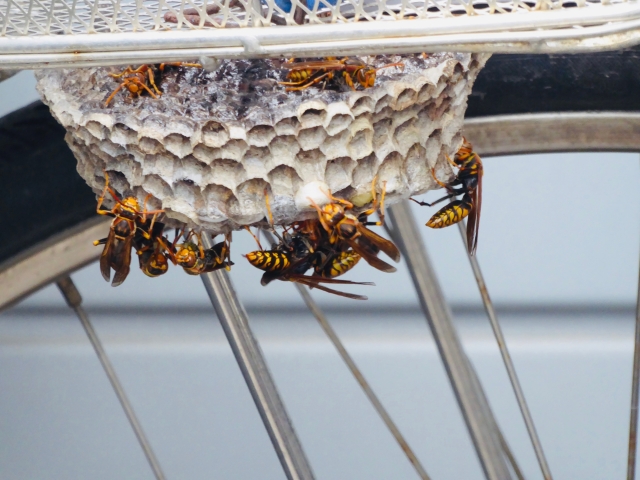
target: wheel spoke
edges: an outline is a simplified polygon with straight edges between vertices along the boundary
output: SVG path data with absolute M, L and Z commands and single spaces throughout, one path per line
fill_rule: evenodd
M 379 415 L 394 437 L 422 480 L 431 480 L 424 468 L 404 437 L 372 389 L 364 376 L 354 361 L 349 354 L 336 333 L 331 326 L 328 320 L 305 286 L 294 282 L 295 286 L 309 309 L 333 344 L 345 363 Z M 262 231 L 269 243 L 275 243 L 275 238 L 267 231 Z
M 491 480 L 499 480 L 514 478 L 507 462 L 513 457 L 505 440 L 501 436 L 499 428 L 478 378 L 463 349 L 451 319 L 451 315 L 436 277 L 408 203 L 405 201 L 390 208 L 388 214 L 394 228 L 390 233 L 400 249 L 407 264 L 424 313 L 443 361 L 447 373 L 486 477 Z
M 57 281 L 56 283 L 68 304 L 75 312 L 83 327 L 110 382 L 144 453 L 153 472 L 157 480 L 164 480 L 165 476 L 147 438 L 110 361 L 82 305 L 82 298 L 71 278 L 67 276 Z
M 296 283 L 295 285 L 310 310 L 318 321 L 325 332 L 335 347 L 377 412 L 384 422 L 417 472 L 421 479 L 426 480 L 430 480 L 430 478 L 419 460 L 382 404 L 353 360 L 348 353 L 321 310 L 313 299 L 305 286 Z
M 290 480 L 310 480 L 314 478 L 311 468 L 283 404 L 267 366 L 262 353 L 250 327 L 245 309 L 240 302 L 225 270 L 219 270 L 200 275 L 233 352 L 247 384 L 285 473 Z M 211 248 L 212 243 L 206 234 L 202 239 L 205 248 Z
M 551 480 L 552 476 L 546 459 L 529 409 L 510 355 L 493 305 L 491 300 L 478 262 L 476 257 L 469 254 L 467 247 L 466 222 L 463 221 L 458 223 L 459 228 L 463 241 L 484 305 L 487 314 L 512 386 L 541 470 L 545 480 Z

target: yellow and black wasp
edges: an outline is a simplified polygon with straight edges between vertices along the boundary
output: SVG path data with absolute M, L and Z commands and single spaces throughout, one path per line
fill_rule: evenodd
M 309 200 L 318 213 L 318 218 L 321 226 L 328 234 L 328 244 L 336 246 L 345 244 L 372 266 L 377 269 L 388 273 L 395 272 L 396 268 L 378 258 L 377 255 L 381 250 L 396 262 L 400 261 L 400 252 L 393 242 L 384 238 L 367 228 L 368 225 L 384 225 L 384 207 L 385 187 L 383 186 L 379 205 L 375 188 L 376 178 L 374 178 L 372 184 L 372 192 L 373 204 L 371 208 L 361 213 L 358 217 L 348 211 L 355 207 L 350 201 L 334 197 L 329 191 L 327 196 L 333 201 L 320 208 L 310 197 Z M 380 219 L 378 222 L 364 222 L 360 220 L 378 211 Z M 343 251 L 339 247 L 336 251 Z
M 187 274 L 196 275 L 212 272 L 222 268 L 229 270 L 233 263 L 230 259 L 230 251 L 231 235 L 227 234 L 222 242 L 218 243 L 207 249 L 202 246 L 202 242 L 199 234 L 192 231 L 186 236 L 184 243 L 177 246 L 175 254 L 170 255 L 170 259 L 176 264 L 182 267 Z M 197 243 L 191 241 L 192 235 L 196 237 Z M 182 235 L 177 234 L 177 238 Z
M 383 68 L 398 66 L 404 68 L 403 62 L 389 64 L 376 68 L 367 64 L 355 57 L 346 57 L 339 59 L 331 56 L 325 59 L 284 63 L 283 67 L 289 70 L 286 81 L 278 83 L 285 86 L 287 91 L 303 90 L 313 85 L 321 82 L 326 83 L 334 78 L 334 72 L 342 72 L 342 76 L 348 86 L 355 91 L 359 84 L 364 88 L 369 88 L 375 85 L 377 71 Z
M 422 206 L 432 206 L 462 194 L 462 199 L 455 199 L 435 213 L 425 225 L 434 228 L 443 228 L 459 222 L 469 215 L 467 227 L 467 244 L 469 253 L 474 256 L 477 248 L 479 225 L 482 201 L 482 188 L 483 166 L 480 158 L 473 150 L 473 146 L 464 138 L 463 144 L 456 154 L 453 160 L 446 156 L 452 166 L 459 169 L 456 177 L 449 183 L 442 182 L 435 177 L 435 169 L 432 168 L 432 174 L 437 183 L 447 190 L 448 194 L 432 203 L 412 200 Z
M 167 66 L 203 68 L 199 63 L 171 62 L 169 63 L 163 63 L 155 65 L 145 64 L 135 69 L 130 66 L 118 74 L 110 73 L 111 78 L 122 80 L 120 84 L 110 95 L 105 102 L 104 107 L 108 106 L 111 101 L 120 90 L 125 89 L 129 91 L 131 98 L 135 98 L 141 96 L 145 91 L 156 100 L 162 93 L 157 85 L 163 72 Z
M 320 258 L 318 250 L 309 251 L 309 244 L 300 232 L 290 236 L 284 235 L 280 243 L 273 245 L 271 250 L 261 250 L 248 253 L 245 257 L 255 267 L 265 271 L 261 280 L 261 285 L 266 285 L 274 280 L 291 281 L 303 284 L 333 294 L 353 299 L 366 300 L 366 296 L 337 291 L 321 284 L 360 285 L 374 285 L 370 282 L 354 282 L 346 280 L 339 280 L 327 275 L 304 275 L 308 270 L 315 267 Z
M 253 266 L 265 271 L 260 282 L 264 286 L 276 279 L 286 281 L 292 281 L 333 294 L 353 299 L 366 300 L 366 296 L 351 294 L 334 290 L 320 284 L 324 283 L 348 285 L 374 285 L 369 282 L 355 282 L 333 278 L 350 270 L 335 262 L 334 253 L 338 253 L 333 246 L 329 244 L 327 235 L 316 220 L 298 221 L 292 225 L 293 232 L 289 233 L 286 229 L 281 236 L 272 228 L 273 233 L 278 237 L 279 243 L 272 245 L 271 250 L 260 250 L 248 253 L 245 257 Z M 268 201 L 268 195 L 266 195 L 270 224 L 273 223 Z M 314 275 L 310 276 L 305 274 L 310 268 L 314 268 Z M 343 262 L 345 258 L 339 258 L 338 262 Z
M 150 232 L 154 227 L 156 215 L 164 212 L 164 210 L 146 211 L 146 202 L 150 196 L 148 195 L 141 210 L 136 197 L 126 197 L 123 201 L 109 185 L 109 177 L 105 170 L 105 187 L 98 201 L 96 210 L 98 214 L 114 217 L 110 227 L 108 237 L 95 241 L 94 245 L 105 245 L 100 258 L 100 270 L 106 281 L 110 280 L 111 268 L 115 271 L 111 285 L 115 287 L 124 282 L 130 270 L 131 252 L 136 236 L 140 235 L 147 240 L 151 238 Z M 112 210 L 101 209 L 101 206 L 108 191 L 116 203 Z M 138 224 L 147 224 L 147 215 L 153 215 L 150 224 L 149 231 L 138 230 Z
M 156 277 L 168 272 L 168 259 L 171 254 L 175 252 L 175 247 L 169 244 L 168 240 L 163 235 L 165 227 L 164 223 L 160 222 L 153 223 L 150 219 L 143 223 L 139 221 L 137 230 L 133 241 L 133 245 L 138 257 L 140 268 L 144 274 L 150 277 Z M 148 238 L 143 232 L 148 233 Z

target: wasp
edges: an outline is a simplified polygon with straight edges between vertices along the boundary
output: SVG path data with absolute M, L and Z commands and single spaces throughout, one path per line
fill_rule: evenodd
M 118 74 L 111 73 L 108 75 L 115 79 L 121 79 L 121 83 L 110 95 L 105 102 L 105 108 L 120 90 L 125 88 L 130 92 L 131 98 L 139 97 L 145 90 L 154 100 L 163 94 L 156 85 L 156 72 L 163 73 L 166 66 L 179 66 L 201 68 L 201 64 L 193 63 L 174 62 L 170 63 L 163 63 L 156 65 L 145 64 L 135 69 L 130 66 Z
M 368 225 L 384 225 L 384 207 L 385 187 L 383 186 L 379 205 L 375 189 L 376 177 L 372 183 L 372 191 L 373 203 L 371 208 L 365 211 L 358 217 L 348 212 L 355 207 L 350 201 L 334 197 L 329 191 L 328 196 L 332 201 L 320 208 L 310 197 L 309 201 L 318 213 L 319 221 L 322 227 L 329 235 L 329 244 L 334 245 L 344 242 L 356 253 L 372 266 L 377 269 L 386 272 L 395 272 L 396 268 L 378 258 L 377 255 L 381 250 L 396 262 L 400 261 L 400 253 L 397 247 L 390 241 L 384 238 L 367 228 Z M 361 221 L 378 210 L 380 219 L 377 223 Z
M 151 235 L 143 230 L 137 230 L 140 219 L 144 225 L 147 221 L 147 215 L 152 215 L 149 231 L 153 231 L 156 215 L 164 212 L 164 210 L 146 211 L 146 204 L 151 195 L 147 195 L 141 211 L 136 197 L 126 197 L 123 201 L 109 185 L 109 177 L 105 170 L 105 187 L 98 201 L 96 213 L 114 217 L 107 238 L 95 241 L 94 245 L 105 245 L 100 258 L 100 266 L 101 272 L 106 281 L 110 280 L 111 268 L 115 271 L 112 283 L 114 287 L 120 285 L 126 278 L 130 270 L 131 252 L 136 235 L 141 235 L 146 239 L 150 239 Z M 101 209 L 101 206 L 108 191 L 116 203 L 112 210 Z
M 148 218 L 146 222 L 138 222 L 136 233 L 133 241 L 133 245 L 138 257 L 140 268 L 144 274 L 150 277 L 157 277 L 167 272 L 168 268 L 168 259 L 171 254 L 175 252 L 175 245 L 171 245 L 163 234 L 165 227 L 164 223 L 160 222 L 154 222 Z
M 310 269 L 321 263 L 328 264 L 327 257 L 320 249 L 327 249 L 328 238 L 326 234 L 318 225 L 317 219 L 293 223 L 293 235 L 286 230 L 280 235 L 273 229 L 274 234 L 278 237 L 279 243 L 273 245 L 271 250 L 258 250 L 245 255 L 248 261 L 255 267 L 265 271 L 261 279 L 261 284 L 264 286 L 276 279 L 284 281 L 292 281 L 333 294 L 353 299 L 366 300 L 366 296 L 352 294 L 335 290 L 320 284 L 322 283 L 352 285 L 374 285 L 369 282 L 355 282 L 344 280 L 338 280 L 331 277 L 340 275 L 317 275 L 309 276 L 304 274 Z M 268 213 L 271 224 L 273 223 L 268 197 L 265 192 Z M 341 273 L 346 273 L 346 269 Z
M 170 259 L 176 264 L 182 267 L 186 273 L 193 275 L 197 275 L 214 271 L 223 268 L 229 270 L 234 263 L 230 260 L 230 251 L 231 235 L 227 234 L 222 242 L 218 243 L 207 249 L 202 246 L 202 242 L 199 234 L 192 231 L 186 237 L 185 242 L 177 247 L 175 254 L 170 254 Z M 196 237 L 198 244 L 191 241 L 192 235 Z
M 322 60 L 283 63 L 283 67 L 291 71 L 287 75 L 287 81 L 278 83 L 287 87 L 285 91 L 294 91 L 303 90 L 315 84 L 322 82 L 327 82 L 334 78 L 334 72 L 341 72 L 346 83 L 351 89 L 355 91 L 358 84 L 365 88 L 373 87 L 376 79 L 376 72 L 381 69 L 396 66 L 405 67 L 402 62 L 389 64 L 376 68 L 365 63 L 360 59 L 353 57 L 345 57 L 341 59 L 337 59 L 332 57 Z
M 336 244 L 330 244 L 327 231 L 322 227 L 319 221 L 317 219 L 296 222 L 291 226 L 296 232 L 304 235 L 315 247 L 315 258 L 313 263 L 314 275 L 326 278 L 334 278 L 343 275 L 352 269 L 359 261 L 361 256 L 350 248 L 346 242 L 340 242 Z
M 359 295 L 338 291 L 321 284 L 323 283 L 349 285 L 374 285 L 370 282 L 354 282 L 346 280 L 339 280 L 329 277 L 304 275 L 312 267 L 317 260 L 317 252 L 309 252 L 306 242 L 301 237 L 299 233 L 283 241 L 291 243 L 280 242 L 270 250 L 253 251 L 244 256 L 252 265 L 265 271 L 260 282 L 264 286 L 274 280 L 291 281 L 303 284 L 333 294 L 353 299 L 366 300 L 366 296 Z
M 425 225 L 434 228 L 443 228 L 459 222 L 469 215 L 466 232 L 468 250 L 471 255 L 475 255 L 478 239 L 478 234 L 482 200 L 482 188 L 483 166 L 480 157 L 474 152 L 471 144 L 463 137 L 463 143 L 452 161 L 447 155 L 447 159 L 454 168 L 458 168 L 457 174 L 451 182 L 445 183 L 437 179 L 433 167 L 431 172 L 433 177 L 439 185 L 447 190 L 448 194 L 432 203 L 423 202 L 411 199 L 422 206 L 432 206 L 462 194 L 462 199 L 455 199 L 435 213 Z

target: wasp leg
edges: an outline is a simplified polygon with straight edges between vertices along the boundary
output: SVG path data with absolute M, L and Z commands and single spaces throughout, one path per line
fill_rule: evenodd
M 205 258 L 205 255 L 201 237 L 201 234 L 199 233 L 195 233 L 195 235 L 198 241 L 198 247 L 200 255 L 200 258 L 203 259 Z
M 315 76 L 321 76 L 321 74 L 332 73 L 332 72 L 323 72 L 323 70 L 317 70 L 307 76 L 301 80 L 295 81 L 281 81 L 277 83 L 285 86 L 300 86 L 310 82 L 317 77 Z M 291 78 L 294 73 L 298 73 L 302 75 L 308 72 L 304 70 L 299 72 L 290 72 L 287 78 Z
M 319 219 L 319 221 L 324 229 L 328 232 L 332 232 L 332 230 L 326 222 L 323 217 L 322 211 L 321 209 L 315 202 L 311 197 L 307 197 L 312 207 L 317 211 Z M 336 242 L 331 242 L 331 237 L 330 239 L 330 243 L 334 243 Z
M 393 63 L 384 65 L 375 69 L 376 72 L 381 69 L 385 68 L 394 67 L 402 67 L 400 68 L 404 71 L 405 66 L 403 62 L 396 62 L 398 63 Z
M 449 186 L 443 182 L 439 180 L 436 176 L 435 172 L 435 168 L 432 167 L 431 169 L 431 173 L 432 177 L 436 182 L 439 185 L 444 188 L 449 188 Z
M 459 166 L 448 156 L 450 155 L 445 154 L 445 156 L 450 165 L 455 168 L 459 168 Z
M 350 202 L 346 200 L 339 198 L 333 196 L 330 191 L 324 191 L 324 192 L 331 201 L 342 205 L 348 210 L 353 209 L 354 207 L 353 203 Z
M 225 234 L 226 252 L 227 265 L 225 267 L 226 271 L 230 271 L 230 266 L 232 263 L 230 257 L 230 252 L 232 237 L 232 232 L 227 233 L 229 234 Z
M 263 247 L 262 247 L 258 237 L 251 231 L 250 227 L 245 225 L 244 227 L 250 234 L 254 239 L 256 242 L 258 246 L 261 251 L 264 251 Z
M 104 200 L 104 195 L 105 197 L 107 190 L 113 198 L 117 203 L 122 204 L 121 200 L 113 189 L 109 185 L 109 178 L 106 170 L 102 170 L 105 176 L 105 187 L 100 197 L 99 198 L 96 210 L 97 213 L 103 215 L 115 215 L 115 207 L 111 210 L 105 210 L 100 208 Z
M 111 101 L 115 96 L 125 85 L 124 83 L 121 83 L 112 93 L 107 99 L 105 102 L 104 106 L 106 107 Z
M 367 210 L 362 212 L 362 214 L 368 216 L 378 211 L 379 215 L 379 220 L 376 222 L 364 222 L 363 224 L 366 226 L 379 226 L 384 225 L 384 220 L 385 216 L 384 211 L 384 201 L 386 193 L 386 181 L 383 182 L 383 186 L 381 192 L 381 196 L 380 203 L 378 204 L 376 191 L 375 187 L 377 176 L 372 180 L 372 191 L 371 191 L 373 200 L 372 207 Z
M 377 193 L 375 188 L 377 180 L 377 174 L 373 179 L 371 184 L 372 206 L 370 209 L 366 210 L 361 213 L 363 215 L 368 216 L 374 213 L 378 208 L 377 197 Z M 386 188 L 386 180 L 384 183 L 385 187 L 383 187 L 383 199 L 384 197 L 384 188 Z M 368 222 L 371 224 L 378 224 L 373 222 Z
M 185 67 L 202 68 L 202 65 L 198 63 L 173 62 L 167 62 L 165 63 L 161 63 L 159 67 L 160 71 L 164 71 L 165 66 Z
M 266 207 L 267 209 L 269 224 L 273 226 L 274 220 L 273 222 L 273 217 L 272 212 L 270 207 L 270 203 L 267 188 L 264 189 Z
M 165 251 L 167 252 L 167 255 L 170 261 L 175 265 L 177 265 L 177 260 L 176 260 L 174 252 L 175 248 L 175 238 L 174 241 L 171 245 L 171 247 L 167 244 L 168 240 L 163 236 L 162 236 L 158 238 L 157 239 L 158 245 Z
M 129 66 L 119 74 L 110 73 L 109 75 L 113 78 L 120 78 L 124 76 L 124 75 L 138 73 L 139 69 L 135 70 L 130 66 Z
M 155 83 L 154 73 L 152 68 L 148 68 L 147 73 L 147 75 L 149 79 L 149 81 L 153 88 L 156 92 L 158 96 L 161 96 L 162 94 Z
M 451 193 L 431 203 L 416 200 L 413 198 L 409 198 L 409 200 L 413 201 L 421 206 L 426 206 L 430 207 L 449 199 L 450 199 L 456 196 L 456 194 L 455 193 Z
M 310 87 L 311 86 L 318 83 L 323 79 L 326 77 L 330 77 L 334 74 L 331 72 L 327 72 L 317 77 L 305 85 L 297 87 L 292 87 L 286 88 L 286 91 L 300 91 Z
M 107 173 L 106 170 L 102 170 L 105 176 L 105 186 L 98 200 L 96 211 L 99 215 L 100 214 L 106 215 L 108 211 L 108 213 L 112 213 L 111 211 L 105 210 L 101 210 L 100 206 L 101 207 L 108 188 L 109 178 Z
M 140 86 L 143 88 L 155 99 L 162 95 L 155 85 L 156 84 L 152 82 L 152 84 L 157 91 L 158 91 L 158 95 L 155 94 L 147 85 L 143 83 L 138 79 L 134 81 Z M 140 93 L 138 93 L 138 96 L 140 96 Z
M 343 72 L 343 77 L 348 86 L 354 91 L 356 91 L 356 88 L 350 74 L 347 72 Z
M 310 77 L 308 77 L 304 79 L 299 81 L 291 82 L 281 81 L 283 82 L 278 82 L 278 84 L 286 86 L 299 86 L 304 84 L 310 81 Z

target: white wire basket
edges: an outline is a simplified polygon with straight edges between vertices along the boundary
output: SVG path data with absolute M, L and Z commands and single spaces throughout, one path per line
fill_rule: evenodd
M 244 0 L 214 0 L 207 2 L 192 0 L 0 0 L 0 63 L 3 68 L 35 68 L 152 63 L 202 57 L 247 58 L 290 56 L 298 57 L 430 52 L 439 51 L 488 52 L 577 52 L 620 48 L 640 43 L 640 4 L 634 0 L 593 1 L 581 0 Z

